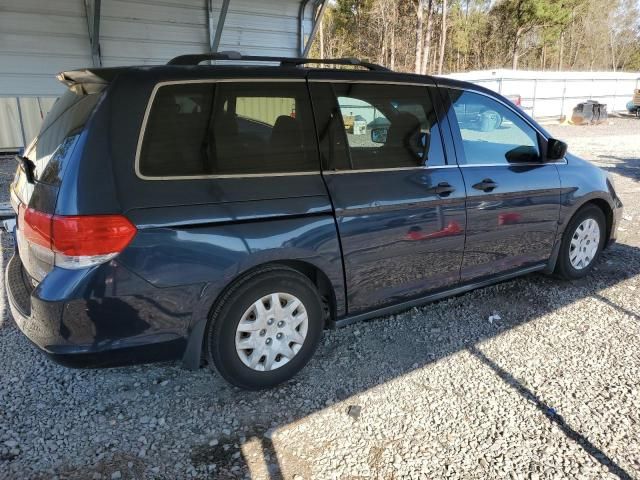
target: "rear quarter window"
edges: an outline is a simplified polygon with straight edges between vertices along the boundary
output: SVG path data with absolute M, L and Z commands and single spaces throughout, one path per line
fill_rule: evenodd
M 161 85 L 156 89 L 141 136 L 137 161 L 137 174 L 143 178 L 151 179 L 298 173 L 319 171 L 314 127 L 308 94 L 304 84 L 300 82 L 215 83 L 214 82 Z
M 25 155 L 35 163 L 35 178 L 42 182 L 56 185 L 61 182 L 65 162 L 70 156 L 78 138 L 101 97 L 102 93 L 86 94 L 78 94 L 71 90 L 67 90 L 56 102 L 44 121 L 39 133 L 27 149 Z

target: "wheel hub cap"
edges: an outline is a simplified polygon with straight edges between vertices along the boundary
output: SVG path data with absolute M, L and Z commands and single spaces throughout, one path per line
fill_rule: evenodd
M 591 264 L 597 252 L 600 239 L 600 229 L 598 224 L 593 218 L 588 218 L 579 224 L 571 239 L 569 256 L 571 264 L 576 270 L 582 270 Z
M 278 292 L 267 295 L 253 303 L 244 313 L 236 329 L 235 345 L 238 356 L 245 365 L 256 371 L 269 371 L 277 369 L 290 361 L 300 350 L 306 338 L 308 327 L 308 317 L 304 304 L 296 297 L 287 293 Z

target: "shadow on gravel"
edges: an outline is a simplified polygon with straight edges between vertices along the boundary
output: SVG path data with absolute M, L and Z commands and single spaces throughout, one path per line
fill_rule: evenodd
M 352 331 L 352 341 L 341 342 L 330 351 L 325 341 L 309 366 L 294 380 L 272 391 L 251 395 L 253 408 L 272 411 L 275 405 L 284 401 L 292 407 L 308 388 L 317 394 L 313 407 L 298 409 L 284 421 L 273 419 L 271 430 L 284 426 L 333 404 L 400 377 L 461 350 L 467 350 L 528 401 L 532 403 L 571 440 L 620 479 L 631 479 L 631 475 L 584 435 L 567 424 L 564 419 L 527 387 L 482 352 L 477 344 L 584 298 L 593 297 L 637 319 L 638 315 L 610 301 L 598 293 L 640 273 L 640 248 L 618 243 L 605 252 L 600 263 L 589 277 L 575 282 L 567 282 L 539 274 L 535 274 L 491 287 L 401 313 L 390 319 L 376 319 L 349 327 Z M 262 463 L 267 466 L 268 478 L 274 480 L 289 476 L 290 468 L 281 469 L 286 452 L 278 452 L 268 435 L 261 435 L 257 428 L 245 443 L 260 444 Z M 242 456 L 222 466 L 219 478 L 240 478 L 239 472 L 252 475 L 251 465 L 256 465 L 255 451 L 250 459 L 241 447 Z M 248 399 L 250 394 L 228 387 L 228 402 Z M 490 324 L 485 319 L 495 311 L 500 312 L 501 320 Z M 456 318 L 455 322 L 443 322 L 445 311 L 449 318 Z M 389 320 L 402 323 L 387 328 Z M 231 409 L 241 416 L 242 408 Z M 345 401 L 345 419 L 348 414 L 348 407 Z M 296 459 L 286 458 L 285 464 Z
M 578 432 L 565 422 L 564 418 L 516 379 L 515 377 L 501 367 L 475 346 L 469 346 L 467 351 L 489 368 L 508 385 L 514 389 L 526 400 L 536 406 L 536 408 L 542 412 L 548 420 L 556 425 L 563 432 L 565 436 L 572 440 L 582 447 L 584 451 L 609 470 L 611 473 L 624 480 L 631 480 L 632 478 L 629 474 L 583 435 Z
M 631 317 L 640 322 L 640 315 L 637 314 L 615 303 L 599 294 L 594 294 L 593 297 L 601 301 L 619 311 L 622 313 Z
M 480 343 L 587 297 L 593 297 L 637 319 L 638 315 L 609 300 L 600 293 L 640 273 L 640 248 L 619 244 L 604 252 L 602 259 L 590 276 L 578 282 L 564 282 L 538 273 L 387 317 L 327 332 L 314 358 L 296 378 L 278 388 L 257 393 L 239 390 L 205 371 L 187 372 L 174 365 L 138 367 L 91 371 L 87 380 L 96 385 L 93 397 L 110 412 L 135 410 L 138 393 L 122 388 L 114 390 L 114 377 L 119 382 L 128 382 L 132 376 L 151 378 L 147 368 L 166 370 L 162 375 L 172 375 L 170 387 L 148 386 L 154 392 L 162 388 L 175 388 L 165 394 L 166 403 L 155 404 L 154 416 L 167 418 L 167 429 L 156 431 L 154 441 L 160 443 L 182 438 L 190 449 L 191 463 L 197 467 L 216 465 L 209 478 L 232 479 L 252 476 L 274 480 L 293 477 L 292 473 L 305 473 L 306 465 L 284 449 L 278 450 L 277 429 L 350 398 L 339 407 L 344 408 L 345 421 L 358 421 L 358 415 L 347 407 L 359 401 L 352 397 L 461 351 L 468 351 L 537 408 L 569 438 L 612 473 L 622 479 L 632 478 L 625 470 L 581 432 L 569 425 L 538 396 L 480 350 Z M 90 478 L 97 466 L 83 464 L 91 458 L 85 458 L 75 471 L 57 469 L 60 478 Z M 189 439 L 204 432 L 208 421 L 216 425 L 209 434 L 218 442 L 188 445 Z M 184 429 L 179 432 L 169 426 L 177 414 Z M 486 319 L 495 312 L 500 312 L 501 319 L 491 322 Z M 102 379 L 108 379 L 106 390 L 101 389 Z M 95 404 L 85 407 L 97 415 Z M 357 406 L 366 412 L 367 404 Z M 13 460 L 0 458 L 0 473 L 3 461 Z M 25 406 L 25 415 L 33 407 Z
M 598 159 L 613 160 L 620 162 L 612 166 L 604 165 L 598 165 L 599 167 L 604 169 L 604 170 L 622 175 L 634 180 L 640 181 L 640 158 L 612 156 L 613 155 L 598 155 Z

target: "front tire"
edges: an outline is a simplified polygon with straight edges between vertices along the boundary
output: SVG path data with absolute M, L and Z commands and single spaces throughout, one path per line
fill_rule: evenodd
M 295 270 L 282 266 L 268 266 L 255 271 L 230 288 L 217 303 L 210 318 L 205 339 L 206 353 L 209 361 L 227 381 L 241 388 L 255 390 L 273 387 L 290 379 L 307 364 L 319 344 L 323 328 L 323 312 L 322 303 L 315 287 L 308 278 Z
M 582 278 L 589 274 L 600 256 L 606 240 L 606 222 L 604 214 L 601 209 L 594 205 L 587 205 L 577 212 L 568 224 L 563 237 L 556 268 L 556 272 L 560 277 L 570 280 Z

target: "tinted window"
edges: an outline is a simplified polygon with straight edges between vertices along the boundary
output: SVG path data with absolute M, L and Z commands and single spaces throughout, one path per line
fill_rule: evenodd
M 461 134 L 465 160 L 467 164 L 496 164 L 525 163 L 538 161 L 540 157 L 537 134 L 535 130 L 524 121 L 521 117 L 501 103 L 486 96 L 466 91 L 450 90 L 450 95 L 453 105 L 453 109 Z
M 339 84 L 334 86 L 350 153 L 351 167 L 355 169 L 368 169 L 399 168 L 441 165 L 445 163 L 435 110 L 431 102 L 427 87 L 355 83 L 357 84 Z
M 328 85 L 322 82 L 312 86 L 324 167 L 333 170 L 400 168 L 443 165 L 445 160 L 435 111 L 431 102 L 428 87 L 356 83 Z
M 161 87 L 156 94 L 147 123 L 139 159 L 139 167 L 141 175 L 153 177 L 310 172 L 319 170 L 314 128 L 306 89 L 303 83 L 210 83 L 180 84 Z
M 369 102 L 357 98 L 345 96 L 338 96 L 338 103 L 349 147 L 353 150 L 366 149 L 377 149 L 382 145 L 378 142 L 385 140 L 384 135 L 390 124 L 388 118 L 379 110 Z M 370 131 L 377 128 L 376 132 L 373 139 Z M 370 154 L 375 153 L 372 150 Z
M 68 89 L 56 102 L 44 121 L 37 137 L 27 149 L 25 155 L 36 163 L 35 175 L 41 182 L 56 184 L 60 182 L 64 164 L 69 157 L 78 138 L 101 96 L 101 93 L 89 94 L 77 93 Z

